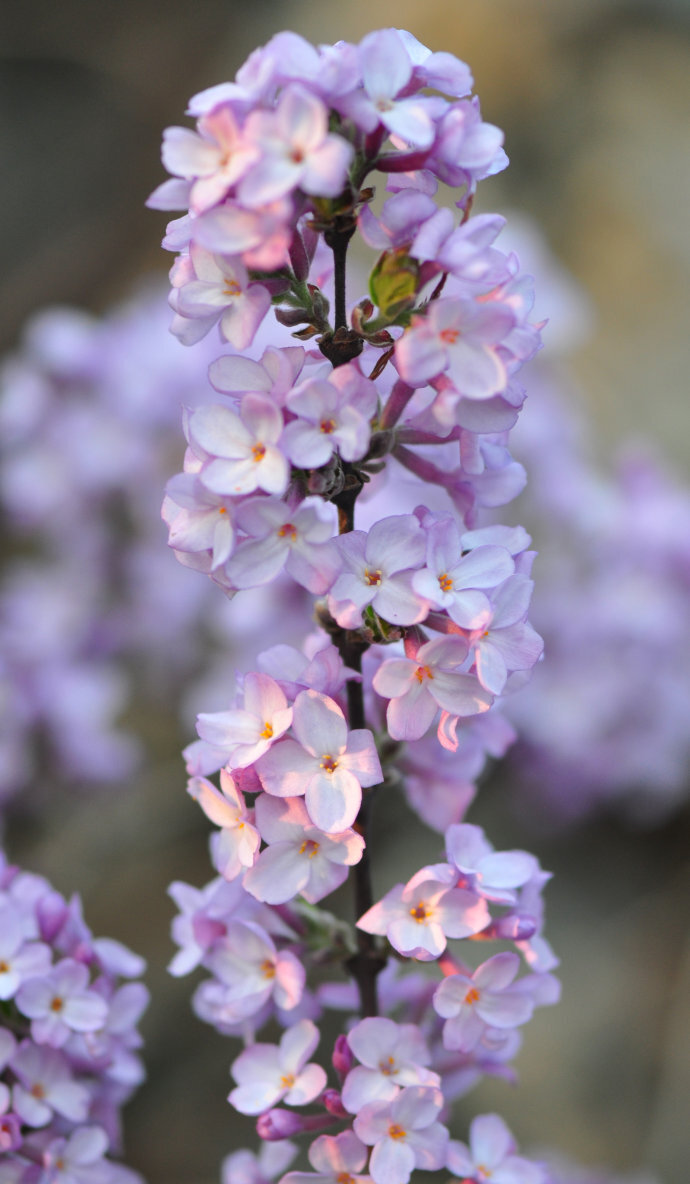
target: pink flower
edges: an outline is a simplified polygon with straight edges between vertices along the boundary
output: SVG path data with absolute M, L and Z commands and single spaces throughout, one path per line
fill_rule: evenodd
M 193 181 L 189 205 L 195 213 L 200 213 L 219 202 L 258 156 L 258 148 L 250 139 L 243 137 L 230 106 L 221 106 L 204 116 L 198 123 L 199 133 L 183 127 L 170 127 L 164 132 L 162 152 L 163 163 L 171 174 Z
M 352 1180 L 365 1184 L 371 1177 L 359 1175 L 367 1160 L 367 1149 L 351 1130 L 346 1130 L 335 1136 L 321 1135 L 314 1141 L 308 1152 L 309 1160 L 317 1172 L 290 1172 L 282 1179 L 281 1184 L 349 1184 Z
M 290 950 L 277 951 L 274 943 L 262 927 L 254 922 L 234 920 L 228 924 L 226 935 L 216 943 L 204 962 L 220 982 L 209 984 L 213 988 L 212 1001 L 206 993 L 206 1006 L 212 1003 L 214 1022 L 228 1026 L 257 1013 L 271 997 L 282 1010 L 292 1010 L 300 1002 L 305 982 L 305 970 Z
M 515 1150 L 515 1141 L 504 1121 L 497 1114 L 486 1114 L 475 1117 L 470 1126 L 470 1143 L 469 1148 L 463 1143 L 453 1140 L 448 1144 L 446 1166 L 458 1178 L 462 1178 L 469 1184 L 483 1184 L 490 1180 L 492 1184 L 547 1184 L 547 1175 L 541 1165 L 533 1163 L 513 1154 Z
M 315 1063 L 306 1063 L 319 1042 L 319 1032 L 311 1020 L 301 1020 L 286 1031 L 278 1044 L 255 1044 L 245 1049 L 233 1063 L 231 1071 L 238 1084 L 228 1096 L 228 1101 L 242 1114 L 257 1115 L 276 1105 L 281 1100 L 292 1106 L 305 1105 L 314 1100 L 326 1085 L 327 1078 L 324 1069 Z
M 266 288 L 256 283 L 250 283 L 246 269 L 240 260 L 214 254 L 197 244 L 192 244 L 190 249 L 191 275 L 187 267 L 180 277 L 182 282 L 175 282 L 173 267 L 173 286 L 169 301 L 176 315 L 170 329 L 184 344 L 193 344 L 204 336 L 218 321 L 222 337 L 240 351 L 248 348 L 271 305 L 271 296 Z
M 458 885 L 480 895 L 485 899 L 502 904 L 514 904 L 516 899 L 515 889 L 527 884 L 537 873 L 539 869 L 536 858 L 523 850 L 495 852 L 480 827 L 466 823 L 451 825 L 446 832 L 446 853 L 449 861 L 459 872 Z
M 13 1107 L 22 1122 L 32 1127 L 42 1127 L 50 1123 L 54 1111 L 73 1122 L 82 1122 L 87 1118 L 91 1097 L 89 1087 L 74 1080 L 67 1057 L 59 1049 L 38 1046 L 27 1040 L 22 1043 L 11 1061 L 11 1067 L 18 1079 L 13 1088 Z
M 512 1028 L 529 1020 L 534 1009 L 534 1000 L 522 991 L 509 989 L 519 969 L 520 961 L 518 955 L 507 952 L 496 955 L 480 965 L 472 975 L 460 973 L 446 977 L 438 987 L 434 996 L 434 1009 L 447 1021 L 444 1026 L 443 1041 L 446 1048 L 469 1052 L 475 1048 L 488 1028 L 495 1027 L 502 1029 Z
M 359 810 L 362 788 L 378 784 L 384 779 L 371 732 L 366 729 L 348 730 L 343 712 L 334 700 L 309 689 L 298 694 L 293 707 L 293 730 L 297 740 L 285 739 L 257 762 L 257 771 L 266 792 L 282 797 L 304 796 L 308 815 L 316 827 L 330 834 L 342 832 L 352 825 Z
M 402 378 L 411 385 L 420 386 L 445 371 L 459 393 L 469 399 L 487 399 L 505 390 L 509 375 L 497 348 L 515 325 L 515 316 L 507 304 L 477 302 L 470 298 L 447 298 L 430 302 L 425 315 L 413 317 L 412 327 L 397 340 L 395 351 L 396 365 Z
M 187 787 L 189 793 L 200 805 L 209 819 L 222 829 L 214 851 L 217 870 L 228 880 L 234 879 L 243 869 L 252 867 L 260 844 L 260 835 L 251 822 L 242 794 L 237 788 L 230 773 L 223 769 L 220 774 L 221 793 L 205 778 L 195 777 L 190 780 Z
M 402 1090 L 391 1102 L 375 1101 L 363 1107 L 354 1121 L 355 1133 L 363 1142 L 373 1146 L 370 1164 L 370 1172 L 375 1184 L 406 1184 L 415 1166 L 425 1170 L 436 1170 L 444 1165 L 448 1141 L 448 1130 L 436 1120 L 445 1101 L 440 1090 L 432 1087 L 412 1086 Z
M 107 1002 L 94 991 L 89 989 L 89 973 L 87 967 L 82 963 L 66 958 L 56 964 L 47 974 L 29 979 L 22 984 L 16 996 L 16 1002 L 20 1011 L 32 1020 L 31 1029 L 33 1038 L 39 1043 L 47 1043 L 57 1048 L 65 1044 L 72 1032 L 91 1032 L 101 1027 L 107 1016 Z
M 315 903 L 336 889 L 347 878 L 349 866 L 359 862 L 364 848 L 364 840 L 351 829 L 335 834 L 327 834 L 313 825 L 301 797 L 276 798 L 263 793 L 256 801 L 256 820 L 261 836 L 268 845 L 245 876 L 243 883 L 246 890 L 258 899 L 271 904 L 284 903 L 300 893 L 309 903 Z
M 454 888 L 454 871 L 447 863 L 421 869 L 405 885 L 399 884 L 390 890 L 358 920 L 357 927 L 369 933 L 386 936 L 395 949 L 406 956 L 428 961 L 439 957 L 446 948 L 447 938 L 467 937 L 484 929 L 490 919 L 486 904 L 473 892 Z
M 217 404 L 198 407 L 189 417 L 189 435 L 191 447 L 206 461 L 199 474 L 200 481 L 210 490 L 219 495 L 249 494 L 260 488 L 269 493 L 282 494 L 288 486 L 289 466 L 284 455 L 277 446 L 283 427 L 283 416 L 272 402 L 262 396 L 249 394 L 242 399 L 239 416 L 229 408 Z
M 241 503 L 237 512 L 237 525 L 251 537 L 240 544 L 226 566 L 228 578 L 236 588 L 247 588 L 267 583 L 274 579 L 284 567 L 295 580 L 311 592 L 322 594 L 330 587 L 341 566 L 332 540 L 333 520 L 319 498 L 307 498 L 295 508 L 278 499 L 258 498 Z
M 369 421 L 376 410 L 377 394 L 373 383 L 363 377 L 355 365 L 339 366 L 326 380 L 305 380 L 287 396 L 286 406 L 297 418 L 286 426 L 283 437 L 283 443 L 286 453 L 297 467 L 309 469 L 321 467 L 327 463 L 336 449 L 343 459 L 349 461 L 362 458 L 367 451 L 371 434 Z
M 383 662 L 373 678 L 373 687 L 378 694 L 390 700 L 387 710 L 387 721 L 389 732 L 396 740 L 419 740 L 428 729 L 439 707 L 455 716 L 470 716 L 487 710 L 493 700 L 473 676 L 457 671 L 467 657 L 467 647 L 463 638 L 452 636 L 440 638 L 420 646 L 414 658 L 405 657 L 389 659 Z
M 352 1113 L 356 1113 L 365 1105 L 373 1101 L 391 1101 L 399 1092 L 401 1087 L 413 1085 L 440 1086 L 439 1075 L 423 1067 L 430 1061 L 430 1055 L 421 1032 L 415 1024 L 398 1024 L 385 1017 L 372 1017 L 361 1020 L 347 1035 L 348 1045 L 361 1064 L 350 1070 L 343 1085 L 342 1096 L 343 1106 Z
M 226 764 L 233 769 L 250 767 L 289 728 L 293 713 L 281 688 L 269 675 L 258 672 L 250 672 L 243 678 L 244 705 L 224 712 L 202 713 L 197 717 L 197 729 L 202 741 L 213 750 L 217 763 L 212 766 L 206 761 L 207 772 Z
M 352 146 L 343 138 L 328 132 L 328 112 L 321 100 L 296 83 L 285 88 L 274 111 L 254 111 L 248 118 L 246 128 L 247 139 L 260 149 L 261 157 L 245 176 L 238 189 L 239 200 L 248 207 L 260 206 L 285 196 L 299 186 L 306 193 L 335 198 L 344 188 L 353 151 Z
M 178 473 L 168 483 L 161 513 L 169 528 L 168 544 L 173 550 L 184 553 L 210 552 L 210 571 L 214 570 L 225 562 L 232 553 L 235 539 L 231 498 L 213 493 L 203 485 L 195 473 Z
M 414 515 L 400 515 L 383 519 L 375 523 L 369 532 L 355 531 L 339 536 L 336 543 L 344 569 L 335 582 L 329 596 L 329 612 L 343 628 L 357 628 L 361 623 L 362 611 L 369 605 L 385 620 L 393 624 L 410 625 L 423 620 L 428 610 L 427 602 L 413 591 L 413 569 L 423 562 L 426 545 L 425 534 Z

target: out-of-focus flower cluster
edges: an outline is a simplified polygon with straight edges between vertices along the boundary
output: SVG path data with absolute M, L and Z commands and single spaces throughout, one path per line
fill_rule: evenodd
M 83 919 L 79 897 L 66 901 L 45 879 L 8 865 L 3 859 L 0 868 L 0 1180 L 5 1184 L 135 1184 L 141 1178 L 111 1158 L 121 1153 L 120 1110 L 144 1076 L 138 1052 L 141 1042 L 136 1026 L 148 1002 L 148 989 L 138 980 L 146 966 L 142 959 L 113 939 L 94 938 Z
M 690 491 L 673 478 L 649 452 L 633 443 L 621 448 L 615 469 L 605 474 L 593 461 L 589 432 L 572 407 L 549 388 L 535 391 L 535 414 L 522 427 L 517 450 L 530 468 L 531 481 L 523 509 L 539 540 L 541 563 L 539 590 L 532 612 L 546 641 L 549 658 L 523 693 L 511 700 L 508 711 L 520 738 L 511 755 L 510 770 L 519 774 L 525 791 L 534 794 L 562 820 L 574 819 L 603 804 L 617 808 L 644 825 L 661 821 L 687 797 L 690 705 L 690 619 L 687 609 L 690 587 Z

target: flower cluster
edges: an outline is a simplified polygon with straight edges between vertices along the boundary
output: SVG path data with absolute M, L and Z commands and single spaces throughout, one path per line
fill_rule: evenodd
M 163 245 L 180 252 L 171 270 L 173 333 L 190 345 L 216 326 L 231 350 L 212 361 L 208 377 L 222 400 L 186 409 L 184 470 L 168 483 L 163 510 L 171 546 L 183 564 L 207 574 L 231 597 L 287 577 L 317 598 L 316 631 L 300 649 L 283 643 L 266 648 L 238 682 L 226 709 L 197 716 L 198 739 L 185 749 L 190 793 L 217 828 L 211 846 L 218 878 L 201 890 L 177 881 L 174 975 L 202 966 L 210 973 L 195 992 L 195 1011 L 225 1035 L 241 1035 L 246 1046 L 232 1064 L 231 1105 L 257 1120 L 257 1132 L 267 1143 L 310 1132 L 312 1172 L 289 1172 L 283 1181 L 373 1179 L 374 1184 L 406 1184 L 415 1167 L 542 1184 L 545 1170 L 516 1156 L 512 1137 L 496 1115 L 477 1119 L 467 1149 L 449 1137 L 447 1103 L 487 1072 L 510 1077 L 522 1027 L 537 1006 L 557 1001 L 556 959 L 542 934 L 542 890 L 549 877 L 526 851 L 496 852 L 480 828 L 462 820 L 469 797 L 461 781 L 508 741 L 494 704 L 525 679 L 542 654 L 542 641 L 528 622 L 533 554 L 525 530 L 485 523 L 482 511 L 505 504 L 522 488 L 526 475 L 508 451 L 508 436 L 525 398 L 516 373 L 540 346 L 539 326 L 531 322 L 532 290 L 515 257 L 495 245 L 504 220 L 470 213 L 477 182 L 506 164 L 499 131 L 481 120 L 468 67 L 450 54 L 433 54 L 407 33 L 386 28 L 358 44 L 314 48 L 292 33 L 279 34 L 249 58 L 235 79 L 191 99 L 197 129 L 171 128 L 164 135 L 163 162 L 174 176 L 153 194 L 150 205 L 187 211 L 169 226 Z M 422 867 L 375 901 L 370 882 L 372 801 L 406 775 L 429 793 L 410 791 L 423 819 L 446 830 L 445 861 Z M 378 256 L 369 277 L 369 295 L 348 307 L 345 286 L 347 247 L 356 229 Z M 332 1049 L 333 1080 L 314 1057 L 323 1007 L 360 1011 Z M 358 915 L 354 929 L 318 906 L 351 875 Z M 256 348 L 255 339 L 273 305 L 278 322 L 304 344 Z M 454 943 L 481 938 L 513 945 L 474 966 L 459 957 Z M 310 983 L 308 971 L 319 962 L 340 963 L 353 980 Z M 456 212 L 435 202 L 439 181 L 456 189 Z M 374 214 L 373 173 L 383 174 L 389 196 Z M 256 1038 L 271 1017 L 286 1030 L 276 1043 Z M 430 963 L 436 976 L 397 972 L 412 961 Z M 360 493 L 368 529 L 354 522 Z
M 144 1077 L 138 1052 L 141 1042 L 136 1025 L 148 1002 L 148 991 L 138 979 L 144 969 L 143 960 L 115 940 L 94 938 L 83 920 L 79 898 L 66 901 L 45 879 L 4 863 L 0 875 L 0 1173 L 7 1184 L 37 1184 L 50 1179 L 51 1184 L 137 1184 L 140 1177 L 109 1157 L 121 1152 L 120 1109 Z

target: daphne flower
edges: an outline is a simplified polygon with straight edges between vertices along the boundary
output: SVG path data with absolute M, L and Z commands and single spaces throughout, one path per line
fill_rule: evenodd
M 488 900 L 503 904 L 514 904 L 516 899 L 515 889 L 526 885 L 539 871 L 538 863 L 534 856 L 524 851 L 495 852 L 480 827 L 466 823 L 451 825 L 446 832 L 446 851 L 449 861 L 459 872 L 458 884 L 471 890 Z
M 467 937 L 482 931 L 491 919 L 486 905 L 474 892 L 453 888 L 455 877 L 449 864 L 420 869 L 405 885 L 399 884 L 390 890 L 358 920 L 357 927 L 369 933 L 386 936 L 395 949 L 406 956 L 428 961 L 439 957 L 446 948 L 447 938 Z
M 197 717 L 197 729 L 201 740 L 215 752 L 217 761 L 216 768 L 225 763 L 232 769 L 247 768 L 272 746 L 289 728 L 293 713 L 281 688 L 269 675 L 258 672 L 250 672 L 244 677 L 243 686 L 244 707 L 232 708 L 224 712 L 202 713 Z
M 411 326 L 396 343 L 395 352 L 396 364 L 402 378 L 412 386 L 421 386 L 440 373 L 447 373 L 458 392 L 469 399 L 488 399 L 504 390 L 508 380 L 508 373 L 498 347 L 515 325 L 515 316 L 507 304 L 477 302 L 473 299 L 460 297 L 431 301 L 424 316 L 415 316 Z
M 229 579 L 236 588 L 247 588 L 270 582 L 284 568 L 300 584 L 316 594 L 322 594 L 330 587 L 340 568 L 337 552 L 332 541 L 333 523 L 319 498 L 307 498 L 295 508 L 275 499 L 248 499 L 237 508 L 237 523 L 250 537 L 239 545 L 225 568 Z
M 317 1170 L 313 1172 L 290 1172 L 282 1179 L 281 1184 L 350 1184 L 356 1182 L 367 1184 L 371 1177 L 358 1174 L 365 1165 L 368 1153 L 364 1145 L 351 1130 L 346 1130 L 335 1136 L 321 1135 L 312 1143 L 308 1153 L 310 1163 Z
M 547 1184 L 547 1175 L 541 1165 L 530 1162 L 514 1154 L 516 1148 L 514 1139 L 503 1120 L 496 1113 L 477 1116 L 471 1123 L 469 1148 L 461 1142 L 453 1140 L 448 1144 L 446 1165 L 456 1178 L 465 1180 L 469 1184 L 485 1184 L 488 1180 L 493 1184 Z
M 74 1080 L 67 1057 L 57 1048 L 38 1046 L 27 1040 L 22 1043 L 11 1061 L 11 1067 L 18 1079 L 13 1088 L 13 1108 L 22 1121 L 32 1127 L 43 1127 L 49 1123 L 55 1112 L 74 1122 L 83 1122 L 87 1117 L 91 1100 L 91 1092 L 87 1086 Z
M 222 337 L 240 351 L 248 348 L 271 305 L 271 296 L 267 289 L 259 284 L 249 282 L 248 273 L 240 259 L 214 254 L 197 244 L 191 244 L 189 260 L 192 266 L 191 274 L 184 272 L 180 282 L 175 282 L 173 267 L 173 286 L 169 301 L 176 315 L 170 329 L 184 344 L 192 344 L 199 340 L 218 322 Z
M 89 972 L 84 964 L 66 958 L 59 962 L 46 974 L 29 979 L 22 984 L 16 996 L 17 1005 L 22 1013 L 30 1018 L 32 1035 L 38 1043 L 47 1043 L 60 1048 L 68 1039 L 72 1032 L 90 1032 L 100 1028 L 107 1016 L 107 1003 L 94 991 L 89 988 Z
M 274 1106 L 281 1100 L 292 1106 L 305 1105 L 314 1100 L 326 1085 L 327 1078 L 324 1069 L 315 1063 L 306 1063 L 319 1042 L 319 1032 L 311 1020 L 301 1020 L 286 1031 L 278 1044 L 254 1044 L 245 1049 L 233 1063 L 231 1071 L 238 1084 L 228 1096 L 228 1100 L 242 1114 L 257 1115 Z
M 268 845 L 244 877 L 243 884 L 246 890 L 258 899 L 271 904 L 284 903 L 300 893 L 309 903 L 315 903 L 333 891 L 346 880 L 350 866 L 360 861 L 365 841 L 351 829 L 335 834 L 328 834 L 313 825 L 301 797 L 276 798 L 263 793 L 256 801 L 256 820 L 261 836 Z
M 325 197 L 337 197 L 344 187 L 353 153 L 352 147 L 344 138 L 328 133 L 328 112 L 321 100 L 296 83 L 285 88 L 274 111 L 254 111 L 248 118 L 246 128 L 247 138 L 260 149 L 261 158 L 249 171 L 239 186 L 238 197 L 245 206 L 254 207 L 279 199 L 299 186 L 304 192 Z
M 382 519 L 374 524 L 368 533 L 354 530 L 338 537 L 337 544 L 344 570 L 335 582 L 329 596 L 329 612 L 343 628 L 357 628 L 361 623 L 362 612 L 369 605 L 385 620 L 393 624 L 410 625 L 425 619 L 429 605 L 413 589 L 413 570 L 423 562 L 426 544 L 425 535 L 415 515 L 400 515 Z
M 243 796 L 236 786 L 230 773 L 224 769 L 220 773 L 221 793 L 205 778 L 195 777 L 190 779 L 187 789 L 190 794 L 199 804 L 211 821 L 222 829 L 215 850 L 217 870 L 228 880 L 234 879 L 243 869 L 252 867 L 260 844 L 260 836 L 255 827 L 251 824 Z
M 440 1086 L 439 1075 L 423 1067 L 430 1061 L 430 1055 L 420 1029 L 414 1024 L 398 1024 L 385 1017 L 372 1017 L 361 1020 L 347 1035 L 347 1044 L 361 1063 L 350 1070 L 343 1085 L 342 1096 L 343 1105 L 352 1113 L 356 1113 L 365 1105 L 373 1101 L 389 1101 L 399 1093 L 401 1087 L 413 1085 Z
M 282 415 L 272 402 L 261 396 L 249 394 L 243 398 L 239 415 L 227 407 L 219 405 L 204 405 L 193 411 L 189 418 L 189 435 L 191 447 L 207 460 L 198 477 L 208 489 L 217 494 L 249 494 L 260 488 L 269 493 L 283 493 L 288 485 L 289 467 L 284 455 L 277 446 L 283 427 Z
M 335 701 L 309 689 L 298 694 L 293 707 L 293 730 L 297 740 L 285 739 L 257 762 L 257 771 L 266 792 L 282 797 L 305 796 L 307 812 L 314 825 L 330 834 L 344 831 L 355 821 L 361 801 L 361 789 L 382 782 L 383 776 L 372 735 L 367 729 L 348 730 L 343 712 Z
M 225 936 L 215 944 L 204 963 L 220 981 L 212 984 L 213 990 L 212 1006 L 216 1022 L 228 1025 L 256 1014 L 271 997 L 275 1004 L 284 1010 L 292 1010 L 301 999 L 305 981 L 304 967 L 289 950 L 277 951 L 274 943 L 262 927 L 254 922 L 234 920 L 228 924 Z
M 219 202 L 258 156 L 258 148 L 249 137 L 243 137 L 232 110 L 229 106 L 220 106 L 200 119 L 198 133 L 184 127 L 170 127 L 164 132 L 162 154 L 163 163 L 172 175 L 193 181 L 189 206 L 197 214 Z
M 535 1003 L 526 993 L 510 988 L 519 969 L 520 958 L 510 952 L 496 955 L 485 962 L 471 975 L 460 973 L 444 978 L 434 994 L 434 1008 L 445 1020 L 443 1039 L 446 1048 L 470 1052 L 477 1046 L 487 1028 L 494 1027 L 502 1029 L 514 1028 L 530 1019 Z
M 454 636 L 440 638 L 420 646 L 414 658 L 403 657 L 385 660 L 373 677 L 373 687 L 377 693 L 390 700 L 387 710 L 388 731 L 395 739 L 408 740 L 420 739 L 428 729 L 439 707 L 455 716 L 470 716 L 487 710 L 493 699 L 479 684 L 474 677 L 458 670 L 466 658 L 467 650 L 464 639 Z
M 444 1165 L 448 1142 L 448 1130 L 436 1120 L 444 1102 L 441 1090 L 432 1087 L 412 1086 L 402 1090 L 391 1102 L 375 1101 L 364 1106 L 354 1120 L 355 1133 L 363 1142 L 373 1146 L 370 1164 L 370 1172 L 375 1184 L 406 1184 L 415 1166 L 425 1170 L 436 1170 Z

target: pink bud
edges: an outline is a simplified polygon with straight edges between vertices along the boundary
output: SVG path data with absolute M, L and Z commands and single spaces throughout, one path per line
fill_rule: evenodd
M 351 1069 L 354 1062 L 354 1057 L 350 1048 L 346 1035 L 340 1035 L 336 1038 L 332 1058 L 332 1063 L 341 1080 L 345 1078 Z
M 327 1111 L 336 1118 L 350 1118 L 351 1116 L 342 1104 L 340 1092 L 336 1089 L 330 1088 L 323 1092 L 321 1100 Z
M 257 1132 L 260 1138 L 266 1141 L 277 1141 L 299 1133 L 304 1129 L 304 1120 L 300 1115 L 280 1108 L 274 1108 L 259 1116 L 256 1126 Z

